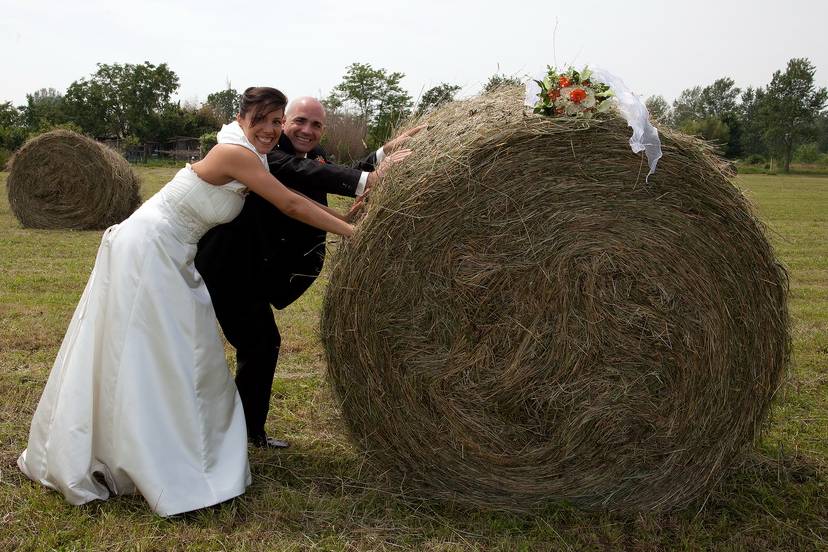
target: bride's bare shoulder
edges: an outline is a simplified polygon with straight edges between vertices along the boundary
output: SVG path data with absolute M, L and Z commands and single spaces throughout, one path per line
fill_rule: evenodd
M 191 165 L 194 172 L 203 180 L 211 184 L 222 185 L 232 180 L 238 179 L 239 170 L 251 170 L 261 168 L 261 163 L 256 155 L 251 151 L 243 146 L 232 144 L 218 144 L 211 149 L 203 159 Z

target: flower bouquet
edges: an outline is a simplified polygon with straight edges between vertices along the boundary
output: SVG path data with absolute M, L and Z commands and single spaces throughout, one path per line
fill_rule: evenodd
M 580 72 L 572 68 L 559 74 L 551 65 L 543 79 L 534 81 L 541 90 L 536 94 L 538 99 L 534 104 L 533 112 L 551 116 L 568 116 L 589 119 L 596 113 L 606 112 L 612 105 L 611 99 L 614 95 L 609 86 L 592 78 L 592 72 L 586 67 Z

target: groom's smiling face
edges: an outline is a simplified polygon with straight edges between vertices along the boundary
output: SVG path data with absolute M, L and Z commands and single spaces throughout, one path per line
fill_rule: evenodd
M 320 142 L 324 129 L 326 117 L 324 109 L 318 101 L 312 98 L 299 98 L 290 103 L 286 112 L 286 123 L 283 130 L 284 134 L 289 138 L 297 154 L 306 154 L 313 150 Z

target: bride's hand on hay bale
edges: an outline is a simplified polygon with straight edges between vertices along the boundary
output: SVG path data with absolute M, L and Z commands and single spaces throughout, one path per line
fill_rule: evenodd
M 343 220 L 349 223 L 354 224 L 359 217 L 364 207 L 366 199 L 369 194 L 367 192 L 362 195 L 357 197 L 351 207 L 347 213 L 344 217 Z
M 382 146 L 384 154 L 388 155 L 393 153 L 404 146 L 411 138 L 422 130 L 426 128 L 427 124 L 422 124 L 402 133 Z
M 381 180 L 390 168 L 391 166 L 404 160 L 412 153 L 412 150 L 406 148 L 394 152 L 386 156 L 373 172 L 369 173 L 366 183 L 365 191 L 366 193 L 372 189 L 375 184 Z

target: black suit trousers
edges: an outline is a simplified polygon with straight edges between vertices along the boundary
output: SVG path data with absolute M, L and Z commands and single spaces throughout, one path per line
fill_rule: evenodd
M 262 438 L 265 434 L 265 424 L 269 408 L 270 396 L 281 343 L 280 335 L 268 297 L 260 292 L 258 286 L 246 287 L 245 282 L 234 285 L 216 285 L 211 288 L 211 279 L 205 279 L 215 310 L 217 318 L 227 339 L 236 350 L 237 367 L 235 380 L 244 410 L 249 439 Z

